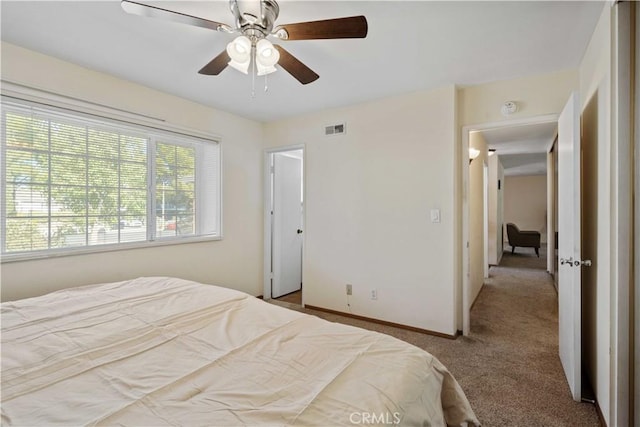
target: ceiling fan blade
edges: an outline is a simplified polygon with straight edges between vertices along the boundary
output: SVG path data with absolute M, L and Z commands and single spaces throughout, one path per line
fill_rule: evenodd
M 222 31 L 231 32 L 231 28 L 225 24 L 169 10 L 128 0 L 122 0 L 121 5 L 124 11 L 130 14 L 162 19 L 169 21 L 191 25 L 218 31 Z
M 220 54 L 213 59 L 206 65 L 202 69 L 198 71 L 199 74 L 208 75 L 217 75 L 225 69 L 231 59 L 226 50 L 223 50 Z
M 283 68 L 301 83 L 304 85 L 308 84 L 318 79 L 319 75 L 312 70 L 279 45 L 273 45 L 280 52 L 280 57 L 278 64 Z
M 366 37 L 368 30 L 367 19 L 363 16 L 349 17 L 307 22 L 297 23 L 278 26 L 272 34 L 284 40 L 332 39 L 351 38 L 362 38 Z

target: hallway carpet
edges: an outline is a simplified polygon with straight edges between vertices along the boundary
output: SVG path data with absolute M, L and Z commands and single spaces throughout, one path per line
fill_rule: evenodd
M 506 246 L 500 264 L 501 267 L 523 268 L 528 269 L 534 269 L 547 270 L 547 255 L 546 244 L 543 244 L 539 251 L 540 255 L 538 258 L 532 248 L 517 248 L 516 252 L 512 255 L 510 247 Z
M 307 309 L 284 303 L 275 303 L 329 320 L 389 334 L 426 350 L 434 355 L 450 369 L 464 390 L 478 418 L 485 427 L 546 426 L 600 426 L 594 405 L 573 401 L 558 357 L 558 331 L 557 296 L 550 276 L 545 271 L 527 268 L 500 267 L 491 267 L 490 275 L 476 301 L 471 314 L 471 335 L 452 340 L 342 316 Z

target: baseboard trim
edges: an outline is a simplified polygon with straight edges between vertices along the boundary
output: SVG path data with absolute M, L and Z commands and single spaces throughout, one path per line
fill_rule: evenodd
M 387 326 L 390 326 L 412 331 L 454 340 L 460 335 L 460 331 L 458 331 L 453 335 L 446 334 L 425 329 L 415 327 L 382 320 L 339 311 L 305 304 L 304 308 L 343 316 L 350 318 L 367 321 Z
M 470 313 L 473 309 L 475 305 L 478 300 L 481 293 L 484 289 L 485 287 L 484 280 L 483 278 L 483 283 L 480 290 L 476 296 L 469 309 L 469 311 Z
M 594 403 L 596 410 L 598 418 L 600 422 L 601 427 L 608 427 L 603 415 L 603 414 L 599 405 L 597 399 L 596 400 Z

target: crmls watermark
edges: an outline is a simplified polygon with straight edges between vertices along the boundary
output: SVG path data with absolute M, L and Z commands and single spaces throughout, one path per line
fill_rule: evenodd
M 354 412 L 350 414 L 349 420 L 352 424 L 361 425 L 379 424 L 392 425 L 398 425 L 401 419 L 400 417 L 400 413 L 396 412 L 391 413 L 389 412 L 372 413 L 368 412 Z

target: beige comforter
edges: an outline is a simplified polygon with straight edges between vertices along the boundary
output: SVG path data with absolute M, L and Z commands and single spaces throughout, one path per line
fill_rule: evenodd
M 444 366 L 430 354 L 389 336 L 330 322 L 272 305 L 238 291 L 171 278 L 141 278 L 134 280 L 69 289 L 36 298 L 2 304 L 2 407 L 2 425 L 73 425 L 180 426 L 298 425 L 302 426 L 379 425 L 433 426 L 478 424 L 462 390 Z

